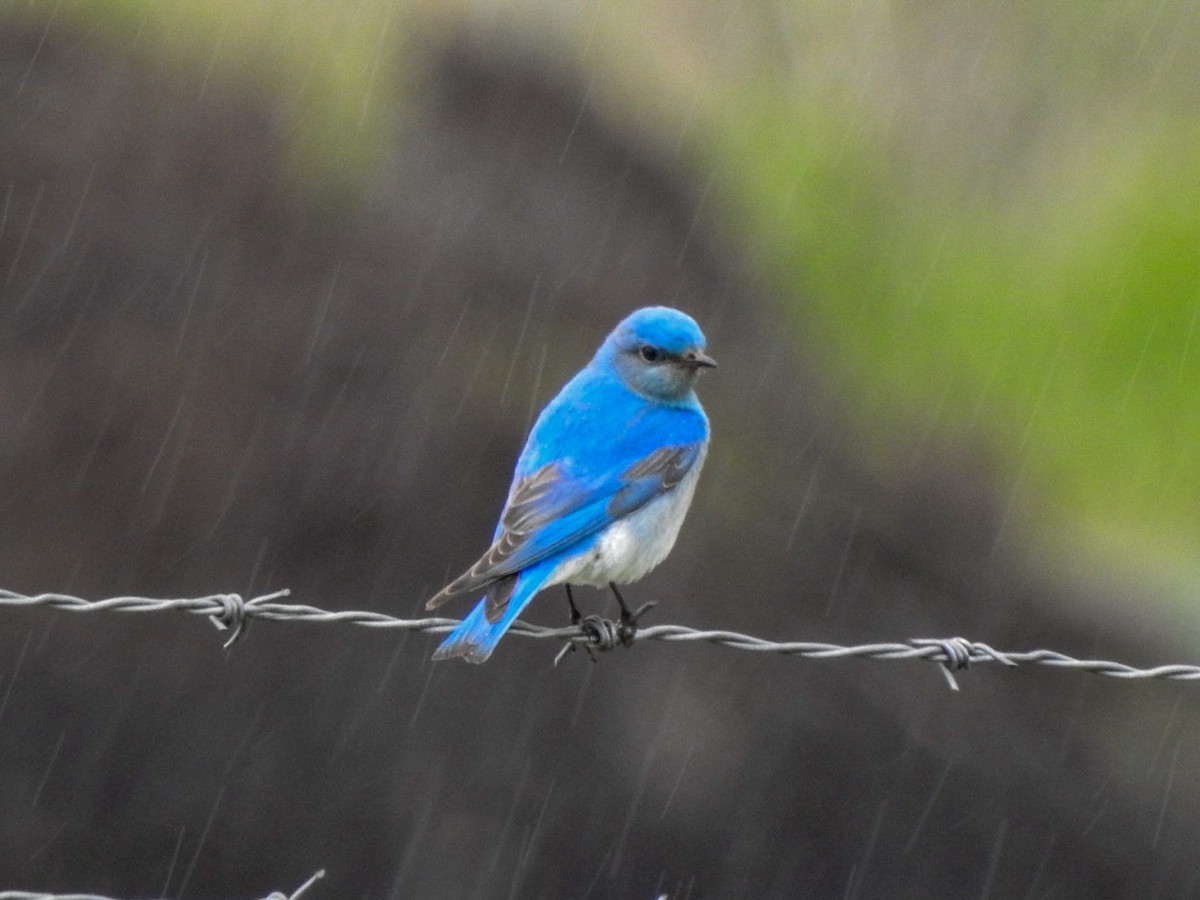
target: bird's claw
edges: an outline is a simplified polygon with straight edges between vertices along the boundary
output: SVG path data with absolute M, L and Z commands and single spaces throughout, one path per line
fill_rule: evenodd
M 644 614 L 657 605 L 656 601 L 651 601 L 642 605 L 636 612 L 632 614 L 622 603 L 622 610 L 617 631 L 617 638 L 621 645 L 629 648 L 633 645 L 639 626 L 639 621 Z
M 597 658 L 594 651 L 605 652 L 611 651 L 618 646 L 631 647 L 635 640 L 641 617 L 657 604 L 653 601 L 642 605 L 635 613 L 623 608 L 618 620 L 614 621 L 595 614 L 582 617 L 576 610 L 572 612 L 572 623 L 586 639 L 586 643 L 577 644 L 573 642 L 565 644 L 556 657 L 554 663 L 558 664 L 567 652 L 575 650 L 580 645 L 588 654 L 593 663 Z
M 572 606 L 571 624 L 577 627 L 580 633 L 587 638 L 587 643 L 579 644 L 573 641 L 566 642 L 553 660 L 556 667 L 568 652 L 573 652 L 581 645 L 593 663 L 598 662 L 592 647 L 604 651 L 611 650 L 615 644 L 619 628 L 617 624 L 596 615 L 583 616 Z
M 641 617 L 657 604 L 652 601 L 643 605 L 635 612 L 631 612 L 623 605 L 619 619 L 615 621 L 596 615 L 583 616 L 577 624 L 580 630 L 588 638 L 588 643 L 583 645 L 587 650 L 595 649 L 605 653 L 619 646 L 631 647 L 635 640 Z
M 594 614 L 583 618 L 579 625 L 580 631 L 588 638 L 588 643 L 583 645 L 590 653 L 593 647 L 602 652 L 606 652 L 615 648 L 620 639 L 620 626 L 615 622 Z

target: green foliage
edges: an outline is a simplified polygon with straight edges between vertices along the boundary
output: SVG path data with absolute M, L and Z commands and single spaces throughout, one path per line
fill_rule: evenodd
M 275 95 L 280 128 L 288 137 L 290 175 L 321 202 L 335 201 L 344 189 L 356 185 L 379 148 L 384 129 L 395 127 L 403 82 L 396 72 L 403 59 L 401 17 L 389 0 L 369 0 L 343 4 L 312 0 L 85 0 L 66 4 L 53 0 L 34 0 L 6 10 L 0 0 L 0 13 L 24 17 L 36 26 L 73 28 L 88 42 L 109 42 L 116 50 L 154 62 L 165 62 L 196 80 L 198 92 L 217 82 L 239 89 Z
M 976 188 L 981 172 L 946 170 L 946 181 L 914 176 L 901 142 L 877 123 L 820 106 L 798 113 L 794 98 L 779 97 L 752 105 L 756 113 L 735 117 L 712 152 L 717 159 L 738 159 L 724 194 L 758 260 L 791 302 L 827 372 L 835 372 L 855 398 L 862 433 L 873 438 L 882 464 L 906 462 L 905 441 L 931 425 L 938 439 L 983 441 L 999 461 L 1021 503 L 1060 549 L 1101 551 L 1110 562 L 1191 571 L 1200 538 L 1200 120 L 1172 115 L 1169 105 L 1121 110 L 1120 121 L 1073 122 L 1079 134 L 1039 134 L 998 189 Z
M 1200 540 L 1200 123 L 1195 104 L 1200 45 L 1190 3 L 1074 5 L 968 3 L 834 3 L 684 4 L 663 0 L 627 7 L 589 4 L 485 4 L 487 24 L 530 43 L 552 42 L 588 75 L 591 103 L 651 146 L 681 148 L 688 164 L 709 169 L 732 234 L 829 373 L 855 402 L 861 432 L 874 441 L 882 466 L 908 438 L 975 442 L 998 461 L 1023 509 L 1069 547 L 1095 546 L 1130 563 L 1163 565 L 1194 574 Z M 47 1 L 22 4 L 21 14 L 96 27 L 142 51 L 185 59 L 199 78 L 245 78 L 279 94 L 298 175 L 314 191 L 362 176 L 385 128 L 395 127 L 406 51 L 480 15 L 472 2 L 398 5 L 379 0 L 334 5 L 318 0 L 150 0 L 65 4 Z

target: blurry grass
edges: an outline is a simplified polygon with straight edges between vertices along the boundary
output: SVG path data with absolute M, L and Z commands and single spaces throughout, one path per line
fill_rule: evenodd
M 398 127 L 397 89 L 410 56 L 455 28 L 489 29 L 532 48 L 547 45 L 590 78 L 589 102 L 663 159 L 707 180 L 752 268 L 783 299 L 808 347 L 855 402 L 862 433 L 873 440 L 880 466 L 906 465 L 914 440 L 965 437 L 991 447 L 1019 502 L 1053 546 L 1194 581 L 1200 566 L 1200 150 L 1200 16 L 1186 0 L 1084 7 L 1067 4 L 766 2 L 524 3 L 283 0 L 124 0 L 71 4 L 38 1 L 5 11 L 82 22 L 192 67 L 198 78 L 252 78 L 278 94 L 291 131 L 296 176 L 321 186 L 361 178 L 387 129 Z
M 395 73 L 404 60 L 400 6 L 379 0 L 339 3 L 311 0 L 33 0 L 22 2 L 0 0 L 0 12 L 40 24 L 67 25 L 91 40 L 109 41 L 119 51 L 171 63 L 195 79 L 198 93 L 216 81 L 251 90 L 264 90 L 280 98 L 276 110 L 290 143 L 292 175 L 313 191 L 328 197 L 359 182 L 366 167 L 399 117 L 397 89 L 403 83 Z
M 879 150 L 890 143 L 880 132 L 848 133 L 845 118 L 822 111 L 804 118 L 806 136 L 791 137 L 775 110 L 796 105 L 768 102 L 725 133 L 718 155 L 741 159 L 727 199 L 741 214 L 757 260 L 802 303 L 799 311 L 825 367 L 848 386 L 883 465 L 903 465 L 914 433 L 931 414 L 942 437 L 966 434 L 994 448 L 1021 504 L 1057 549 L 1120 567 L 1153 568 L 1165 582 L 1195 584 L 1200 536 L 1200 128 L 1193 119 L 1154 115 L 1154 110 L 1121 108 L 1121 122 L 1095 121 L 1086 142 L 1039 148 L 1037 180 L 1012 179 L 1006 194 L 980 202 L 953 194 L 954 180 L 931 191 Z

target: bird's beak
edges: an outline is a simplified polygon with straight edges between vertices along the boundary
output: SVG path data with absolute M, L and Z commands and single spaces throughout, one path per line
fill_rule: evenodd
M 690 351 L 682 357 L 684 364 L 694 368 L 716 368 L 718 365 L 716 361 L 701 351 Z

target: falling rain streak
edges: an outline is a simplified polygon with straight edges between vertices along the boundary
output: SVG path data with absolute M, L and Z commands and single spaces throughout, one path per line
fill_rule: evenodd
M 31 0 L 0 14 L 0 550 L 8 587 L 53 601 L 0 605 L 0 889 L 38 887 L 169 898 L 252 897 L 299 884 L 309 897 L 873 897 L 1191 896 L 1196 886 L 1198 677 L 1191 612 L 1197 545 L 1196 278 L 1195 3 L 1163 0 L 1133 18 L 973 3 L 840 6 L 836 24 L 811 4 L 590 4 L 544 17 L 495 4 L 450 14 L 384 0 L 292 10 L 131 0 L 122 10 Z M 660 601 L 632 646 L 555 656 L 562 637 L 512 640 L 479 668 L 429 663 L 445 621 L 406 619 L 486 540 L 524 435 L 549 396 L 629 310 L 665 303 L 695 316 L 721 366 L 699 382 L 714 438 L 692 515 L 664 565 L 626 590 L 632 605 Z M 530 609 L 526 639 L 567 621 L 560 590 Z M 954 694 L 928 675 L 969 658 Z M 121 600 L 90 616 L 67 593 Z

